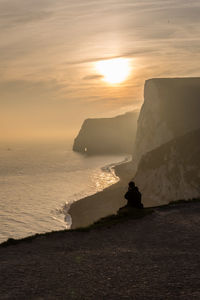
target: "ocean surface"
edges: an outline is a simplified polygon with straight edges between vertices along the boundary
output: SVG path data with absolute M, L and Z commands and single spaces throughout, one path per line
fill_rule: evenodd
M 27 144 L 21 143 L 0 143 L 0 243 L 10 238 L 22 238 L 36 233 L 40 233 L 69 228 L 71 220 L 67 213 L 69 206 L 72 202 L 89 195 L 93 194 L 118 181 L 118 180 L 111 168 L 112 164 L 118 163 L 124 160 L 125 155 L 111 156 L 95 156 L 89 157 L 73 152 L 71 143 L 64 141 L 55 141 L 57 142 L 39 143 L 31 143 Z

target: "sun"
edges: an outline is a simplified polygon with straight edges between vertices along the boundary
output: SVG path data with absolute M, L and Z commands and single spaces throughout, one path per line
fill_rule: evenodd
M 126 80 L 130 73 L 130 60 L 126 58 L 115 58 L 117 59 L 104 60 L 96 62 L 95 64 L 97 72 L 103 75 L 103 80 L 111 84 L 115 84 L 120 83 Z

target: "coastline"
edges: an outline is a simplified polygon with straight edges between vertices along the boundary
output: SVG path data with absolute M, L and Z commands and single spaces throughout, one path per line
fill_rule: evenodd
M 132 166 L 132 162 L 130 158 L 125 157 L 125 159 L 121 162 L 103 167 L 102 170 L 108 169 L 112 172 L 114 172 L 115 176 L 119 177 L 119 181 L 116 183 L 95 194 L 85 197 L 71 204 L 68 213 L 71 217 L 72 221 L 71 229 L 86 227 L 104 217 L 115 214 L 117 213 L 118 209 L 126 204 L 126 200 L 124 199 L 124 195 L 127 189 L 128 182 L 133 178 Z
M 135 174 L 134 171 L 134 165 L 132 159 L 126 158 L 121 162 L 109 165 L 102 168 L 102 169 L 109 168 L 113 173 L 114 171 L 115 176 L 119 177 L 119 182 L 115 183 L 101 191 L 89 196 L 82 198 L 77 201 L 72 203 L 68 211 L 68 215 L 70 216 L 71 220 L 71 229 L 86 227 L 103 218 L 111 215 L 116 214 L 120 207 L 125 206 L 127 202 L 124 198 L 124 194 L 126 193 L 128 186 L 129 181 L 133 180 Z M 158 202 L 149 201 L 143 202 L 145 208 L 155 207 L 159 206 Z M 164 205 L 161 202 L 160 205 Z

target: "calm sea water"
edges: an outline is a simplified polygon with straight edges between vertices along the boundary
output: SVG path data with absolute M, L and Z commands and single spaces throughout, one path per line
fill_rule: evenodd
M 100 156 L 88 157 L 72 152 L 70 143 L 62 142 L 55 142 L 53 143 L 30 143 L 32 144 L 8 143 L 0 144 L 0 242 L 4 241 L 11 237 L 14 238 L 20 238 L 34 234 L 63 229 L 70 226 L 70 219 L 66 218 L 66 214 L 70 203 L 88 195 L 93 194 L 116 182 L 118 179 L 112 171 L 108 168 L 101 167 L 124 160 L 124 156 Z

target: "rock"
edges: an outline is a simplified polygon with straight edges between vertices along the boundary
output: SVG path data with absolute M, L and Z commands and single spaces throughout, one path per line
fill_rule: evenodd
M 99 154 L 122 153 L 132 153 L 135 140 L 137 121 L 139 113 L 138 111 L 133 111 L 113 118 L 109 118 L 89 119 L 85 120 L 78 135 L 74 141 L 73 150 L 78 152 L 90 154 Z
M 137 133 L 133 156 L 133 160 L 137 165 L 144 154 L 175 138 L 195 129 L 200 128 L 200 119 L 199 115 L 200 109 L 200 78 L 169 78 L 167 79 L 160 78 L 156 79 L 151 79 L 146 81 L 144 91 L 144 102 L 139 116 Z
M 142 194 L 142 201 L 146 206 L 150 206 L 162 203 L 166 203 L 182 199 L 191 199 L 200 197 L 200 129 L 188 133 L 169 142 L 149 152 L 143 156 L 140 162 L 134 179 Z

